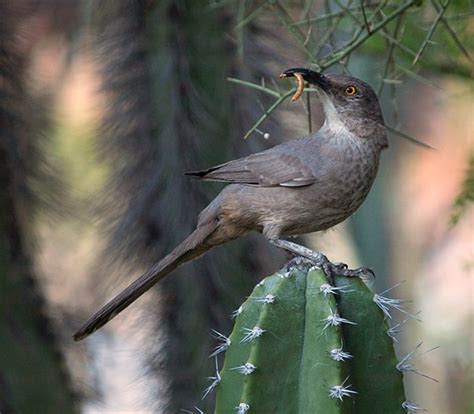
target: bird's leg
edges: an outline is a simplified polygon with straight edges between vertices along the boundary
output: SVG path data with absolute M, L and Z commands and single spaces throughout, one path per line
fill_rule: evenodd
M 302 257 L 307 259 L 314 265 L 322 269 L 331 285 L 334 285 L 333 277 L 335 273 L 333 269 L 334 265 L 329 260 L 326 256 L 321 253 L 311 250 L 305 247 L 290 241 L 279 239 L 270 239 L 269 241 L 275 246 L 289 252 L 294 255 Z
M 274 240 L 269 240 L 274 246 L 284 250 L 298 256 L 304 257 L 310 261 L 315 265 L 322 268 L 325 263 L 330 263 L 326 256 L 318 252 L 309 249 L 296 243 L 285 240 L 279 239 L 272 239 Z
M 334 275 L 339 275 L 347 277 L 362 277 L 368 275 L 374 279 L 375 275 L 371 269 L 364 267 L 353 269 L 349 269 L 347 265 L 343 263 L 333 263 L 323 254 L 309 249 L 296 243 L 280 239 L 270 239 L 269 241 L 275 246 L 288 252 L 294 255 L 303 257 L 307 259 L 316 266 L 321 268 L 331 281 Z

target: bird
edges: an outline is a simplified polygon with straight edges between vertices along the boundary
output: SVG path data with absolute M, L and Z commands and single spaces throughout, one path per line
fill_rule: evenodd
M 266 150 L 203 170 L 185 173 L 199 180 L 224 182 L 228 184 L 199 215 L 195 230 L 173 250 L 94 314 L 73 336 L 74 341 L 82 340 L 107 323 L 177 267 L 204 254 L 208 250 L 243 236 L 252 231 L 257 231 L 277 246 L 285 247 L 285 238 L 329 229 L 351 216 L 365 199 L 377 174 L 381 152 L 389 146 L 383 116 L 376 93 L 368 84 L 354 77 L 345 75 L 325 74 L 305 68 L 291 68 L 283 72 L 279 77 L 286 78 L 294 77 L 316 87 L 326 119 L 318 132 L 290 140 Z M 297 94 L 302 92 L 301 82 Z

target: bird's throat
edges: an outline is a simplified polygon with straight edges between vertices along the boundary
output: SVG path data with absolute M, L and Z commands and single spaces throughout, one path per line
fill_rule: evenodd
M 322 129 L 327 130 L 334 134 L 352 135 L 350 131 L 338 112 L 333 102 L 329 96 L 325 92 L 319 93 L 325 114 L 325 121 L 323 125 Z

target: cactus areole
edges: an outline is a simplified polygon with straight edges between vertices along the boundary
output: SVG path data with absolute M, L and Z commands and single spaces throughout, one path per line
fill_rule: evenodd
M 368 414 L 388 414 L 407 413 L 402 406 L 405 400 L 402 373 L 396 368 L 397 362 L 391 337 L 387 334 L 388 326 L 383 313 L 374 301 L 374 294 L 359 277 L 334 277 L 331 285 L 322 271 L 304 262 L 266 278 L 256 286 L 251 295 L 236 313 L 235 326 L 223 349 L 226 353 L 217 388 L 215 414 L 233 413 L 264 414 L 328 414 L 345 413 Z

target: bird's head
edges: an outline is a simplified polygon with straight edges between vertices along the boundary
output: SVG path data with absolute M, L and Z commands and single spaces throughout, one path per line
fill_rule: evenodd
M 344 75 L 324 74 L 303 68 L 294 68 L 284 71 L 281 75 L 282 78 L 291 77 L 295 77 L 295 74 L 300 74 L 303 79 L 310 84 L 314 85 L 318 89 L 320 97 L 326 116 L 326 125 L 331 129 L 335 129 L 344 127 L 349 130 L 357 132 L 359 135 L 364 133 L 364 128 L 379 125 L 383 128 L 384 122 L 378 99 L 373 89 L 366 83 L 356 78 Z

